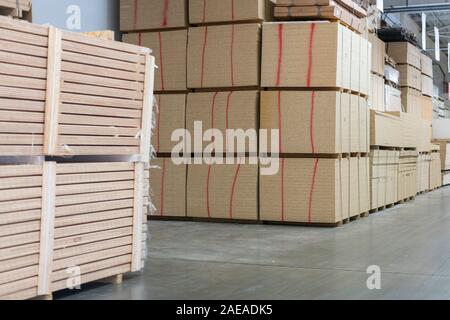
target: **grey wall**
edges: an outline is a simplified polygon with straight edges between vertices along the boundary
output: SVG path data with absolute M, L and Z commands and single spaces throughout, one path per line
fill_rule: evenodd
M 112 30 L 116 31 L 116 38 L 119 30 L 119 0 L 33 0 L 33 22 L 40 24 L 50 24 L 60 28 L 82 32 L 104 30 Z M 76 10 L 70 12 L 71 9 Z

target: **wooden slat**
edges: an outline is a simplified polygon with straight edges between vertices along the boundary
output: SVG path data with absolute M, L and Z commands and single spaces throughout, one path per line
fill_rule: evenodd
M 74 205 L 70 206 L 58 207 L 56 209 L 56 217 L 63 217 L 81 214 L 84 214 L 116 209 L 133 208 L 133 199 L 124 199 L 126 200 L 107 201 L 103 202 Z
M 27 200 L 12 201 L 6 202 L 2 202 L 0 206 L 0 213 L 4 213 L 20 211 L 26 210 L 39 209 L 41 208 L 41 200 L 39 199 L 25 199 Z
M 11 177 L 26 177 L 35 175 L 37 176 L 41 176 L 42 174 L 42 166 L 40 165 L 1 165 L 0 168 L 0 178 Z
M 117 191 L 109 192 L 93 193 L 88 196 L 84 195 L 79 195 L 61 196 L 57 197 L 56 202 L 56 206 L 63 206 L 67 205 L 87 203 L 103 201 L 112 200 L 127 199 L 133 197 L 133 191 L 127 190 L 123 191 Z
M 82 64 L 83 65 L 88 65 L 107 68 L 110 69 L 126 71 L 136 73 L 144 73 L 145 69 L 143 65 L 134 63 L 125 62 L 114 60 L 109 59 L 101 57 L 97 57 L 80 53 L 70 52 L 64 52 L 63 57 L 63 61 L 65 61 Z
M 61 93 L 61 101 L 64 103 L 69 103 L 90 105 L 97 106 L 116 107 L 120 108 L 133 109 L 142 109 L 142 102 L 138 101 L 134 101 L 122 99 L 103 97 L 92 96 L 67 93 Z
M 78 225 L 82 224 L 86 224 L 94 222 L 104 221 L 118 219 L 130 217 L 133 215 L 132 209 L 121 209 L 119 210 L 114 210 L 89 214 L 85 214 L 66 217 L 57 218 L 55 226 L 56 228 Z
M 35 265 L 34 266 L 30 266 L 21 268 L 18 269 L 0 273 L 0 287 L 4 284 L 24 279 L 37 276 L 38 271 L 38 267 L 39 266 Z
M 102 136 L 125 137 L 137 137 L 141 129 L 137 128 L 130 128 L 112 127 L 90 126 L 64 125 L 60 125 L 60 135 L 83 135 Z
M 98 116 L 119 117 L 140 119 L 142 112 L 139 110 L 126 109 L 118 108 L 114 108 L 91 106 L 71 104 L 63 104 L 61 107 L 61 112 L 67 114 L 89 115 Z
M 8 111 L 0 110 L 0 121 L 11 122 L 26 122 L 43 123 L 44 119 L 44 114 L 40 112 L 26 112 L 12 111 Z M 1 87 L 0 90 L 1 92 Z
M 57 154 L 61 156 L 82 155 L 91 156 L 108 154 L 109 155 L 135 155 L 139 154 L 139 147 L 127 147 L 105 146 L 60 146 Z
M 43 90 L 28 89 L 18 88 L 13 88 L 0 86 L 0 95 L 4 98 L 22 99 L 33 100 L 44 100 L 45 98 L 45 91 Z
M 1 146 L 0 144 L 0 154 L 11 156 L 39 156 L 43 154 L 43 147 L 38 145 L 34 146 Z
M 139 146 L 140 140 L 136 138 L 122 137 L 103 137 L 81 136 L 69 136 L 61 135 L 58 142 L 62 145 L 73 146 L 107 146 Z M 2 140 L 0 136 L 0 144 Z
M 141 270 L 142 245 L 142 220 L 143 210 L 142 212 L 143 204 L 143 193 L 144 167 L 143 163 L 137 163 L 135 164 L 134 195 L 133 217 L 132 222 L 133 226 L 132 263 L 132 271 L 135 272 Z
M 144 79 L 144 74 L 132 72 L 113 69 L 109 69 L 105 67 L 92 66 L 64 61 L 62 63 L 62 70 L 68 72 L 80 74 L 90 75 L 99 77 L 131 81 L 135 81 L 139 83 L 143 83 Z
M 9 18 L 4 17 L 0 17 L 0 28 L 6 28 L 4 29 L 19 31 L 27 33 L 39 35 L 43 36 L 43 38 L 47 38 L 48 32 L 48 26 L 43 26 L 35 24 L 32 24 L 21 21 L 13 20 Z M 47 46 L 47 43 L 45 43 L 44 46 Z
M 150 161 L 151 133 L 151 128 L 152 124 L 154 95 L 153 93 L 154 87 L 155 60 L 155 58 L 151 56 L 146 56 L 146 69 L 147 71 L 145 75 L 144 92 L 143 105 L 142 116 L 141 129 L 142 127 L 141 142 L 140 149 L 141 161 L 147 163 Z
M 40 221 L 38 220 L 36 221 L 26 222 L 13 224 L 5 225 L 1 225 L 0 228 L 0 237 L 9 236 L 11 235 L 27 233 L 40 230 Z
M 0 133 L 13 133 L 34 134 L 38 134 L 42 136 L 44 127 L 42 124 L 28 123 L 23 123 L 19 124 L 11 122 L 0 122 Z
M 25 111 L 44 112 L 44 102 L 42 101 L 30 101 L 24 100 L 8 99 L 0 98 L 0 110 L 8 110 Z
M 0 51 L 0 62 L 11 64 L 15 64 L 20 65 L 33 67 L 40 68 L 46 68 L 47 66 L 47 59 L 39 57 L 29 56 L 23 54 L 19 54 L 10 52 Z
M 65 258 L 67 259 L 62 259 L 53 263 L 53 269 L 56 271 L 61 270 L 66 271 L 67 268 L 73 266 L 79 266 L 85 264 L 91 263 L 97 261 L 109 259 L 115 257 L 126 255 L 131 253 L 131 245 L 124 246 L 105 250 L 100 250 L 93 252 L 73 257 Z
M 58 186 L 56 192 L 58 196 L 65 195 L 82 194 L 86 194 L 94 192 L 116 191 L 121 190 L 126 190 L 133 189 L 133 181 L 128 181 L 118 182 L 114 181 L 114 182 L 99 183 L 85 184 L 75 184 L 60 186 Z
M 131 235 L 132 231 L 132 227 L 127 227 L 125 228 L 115 229 L 98 232 L 95 232 L 90 234 L 78 235 L 70 237 L 59 239 L 55 239 L 54 249 L 68 248 L 73 246 L 77 246 L 89 243 L 92 243 L 100 241 L 104 241 L 110 239 L 118 238 Z
M 42 145 L 43 143 L 43 136 L 40 134 L 30 134 L 32 135 L 24 134 L 1 134 L 0 137 L 0 145 Z
M 108 221 L 91 223 L 80 225 L 66 227 L 56 228 L 55 231 L 55 239 L 63 238 L 72 236 L 101 231 L 126 227 L 132 225 L 132 218 L 123 218 L 121 219 L 112 220 Z
M 140 119 L 131 119 L 112 117 L 88 116 L 81 115 L 77 115 L 61 114 L 60 117 L 60 123 L 63 124 L 88 125 L 93 125 L 114 126 L 123 127 L 140 128 Z
M 6 295 L 0 297 L 0 300 L 25 300 L 37 297 L 37 287 L 35 287 L 28 289 L 24 290 L 20 290 L 16 292 Z
M 2 38 L 10 38 L 8 39 L 0 39 L 0 45 L 1 51 L 14 52 L 12 53 L 26 54 L 31 56 L 35 56 L 45 58 L 47 58 L 47 47 L 41 47 L 33 45 L 26 44 L 15 42 L 12 36 L 8 32 L 8 36 Z
M 58 174 L 56 181 L 56 185 L 71 184 L 77 184 L 86 183 L 101 182 L 120 181 L 129 180 L 133 180 L 134 176 L 132 171 L 124 171 L 122 172 L 115 172 L 113 173 L 109 172 L 91 173 L 69 174 L 66 175 Z
M 18 245 L 2 249 L 0 249 L 0 260 L 2 265 L 3 261 L 15 259 L 22 257 L 30 256 L 39 253 L 39 243 L 34 243 L 22 245 Z
M 0 249 L 28 244 L 34 243 L 39 241 L 39 232 L 31 232 L 31 233 L 15 235 L 12 236 L 0 237 Z M 0 257 L 0 259 L 2 258 L 4 257 Z
M 62 72 L 62 80 L 68 82 L 86 84 L 99 86 L 103 87 L 118 88 L 131 90 L 138 91 L 143 91 L 144 87 L 143 83 L 132 81 L 115 79 L 96 76 L 81 74 L 70 72 Z
M 2 28 L 1 29 L 2 25 L 0 25 L 0 39 L 13 41 L 21 43 L 33 45 L 43 47 L 47 47 L 48 43 L 48 38 L 43 36 L 35 35 L 28 33 L 22 32 L 12 29 L 6 30 Z
M 10 201 L 24 199 L 36 198 L 40 198 L 42 194 L 42 188 L 38 187 L 40 188 L 33 188 L 15 189 L 11 189 L 3 190 L 0 194 L 0 202 L 5 201 Z
M 64 82 L 61 89 L 62 92 L 94 96 L 99 97 L 108 97 L 126 100 L 129 99 L 135 101 L 141 101 L 143 97 L 142 92 L 112 88 L 91 85 L 71 83 L 69 82 Z
M 0 73 L 0 82 L 3 86 L 30 89 L 45 90 L 46 86 L 46 81 L 42 79 L 29 78 L 25 77 L 20 77 L 5 75 L 1 75 Z
M 37 276 L 34 277 L 25 279 L 17 281 L 2 285 L 0 285 L 0 298 L 4 295 L 6 295 L 23 290 L 35 287 L 37 284 Z
M 0 63 L 0 73 L 2 74 L 19 76 L 23 78 L 28 78 L 45 79 L 46 77 L 46 69 L 34 67 L 24 66 L 5 63 Z
M 20 188 L 33 187 L 41 186 L 42 184 L 42 177 L 36 176 L 24 176 L 22 177 L 18 177 L 0 178 L 0 190 Z M 1 171 L 1 166 L 0 169 Z
M 32 210 L 16 212 L 0 214 L 0 225 L 5 225 L 23 222 L 30 221 L 39 220 L 41 216 L 41 211 L 42 210 L 38 209 L 36 210 Z
M 29 266 L 33 266 L 38 264 L 39 256 L 38 254 L 32 254 L 34 255 L 23 256 L 25 257 L 20 257 L 8 260 L 1 261 L 0 266 L 0 274 L 4 273 L 4 272 L 18 269 L 23 268 Z
M 58 260 L 77 256 L 85 254 L 94 253 L 98 251 L 105 250 L 118 247 L 129 245 L 131 244 L 132 240 L 131 236 L 125 236 L 123 237 L 110 239 L 108 240 L 101 240 L 94 243 L 91 243 L 55 250 L 54 255 L 54 262 L 58 262 Z
M 104 162 L 100 163 L 98 162 L 96 163 L 66 163 L 57 165 L 57 174 L 59 175 L 70 174 L 79 173 L 77 174 L 96 173 L 108 172 L 117 171 L 130 171 L 134 170 L 134 164 L 129 162 Z
M 111 266 L 107 267 L 103 270 L 98 271 L 90 273 L 82 273 L 81 278 L 81 283 L 83 284 L 102 279 L 112 276 L 125 273 L 130 272 L 130 263 L 123 265 L 115 267 Z M 66 288 L 67 284 L 65 279 L 60 281 L 59 281 L 52 284 L 52 291 L 58 291 Z

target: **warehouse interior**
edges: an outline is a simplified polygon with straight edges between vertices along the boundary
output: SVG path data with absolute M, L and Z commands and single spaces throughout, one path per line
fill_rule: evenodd
M 0 300 L 442 300 L 450 299 L 450 41 L 450 3 L 446 0 L 73 0 L 0 0 Z

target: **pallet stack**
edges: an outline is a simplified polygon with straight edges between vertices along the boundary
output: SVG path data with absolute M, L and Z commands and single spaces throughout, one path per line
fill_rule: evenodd
M 262 87 L 266 88 L 261 97 L 261 129 L 279 129 L 279 150 L 269 150 L 273 153 L 278 151 L 280 158 L 280 169 L 277 175 L 270 176 L 260 175 L 260 210 L 261 220 L 269 222 L 319 224 L 334 225 L 344 223 L 369 211 L 369 130 L 367 98 L 369 93 L 371 46 L 355 27 L 345 21 L 322 21 L 317 21 L 265 23 L 263 27 L 262 79 Z M 311 9 L 316 19 L 325 19 L 317 13 L 326 8 L 311 6 L 302 1 L 289 3 L 277 2 L 276 16 L 283 17 L 280 12 L 290 12 L 289 20 L 303 18 L 296 13 Z M 335 20 L 337 16 L 325 16 Z
M 32 0 L 0 0 L 0 15 L 10 17 L 16 19 L 28 20 L 30 23 L 32 19 Z
M 430 163 L 430 179 L 429 190 L 434 190 L 438 188 L 442 187 L 442 179 L 441 168 L 442 166 L 441 161 L 440 150 L 440 146 L 436 144 L 432 144 L 431 148 Z
M 382 112 L 386 111 L 385 104 L 385 83 L 384 78 L 385 70 L 386 48 L 386 44 L 378 38 L 376 34 L 368 33 L 368 38 L 372 46 L 372 53 L 371 76 L 371 88 L 369 98 L 369 105 L 370 109 Z
M 434 139 L 433 142 L 435 145 L 439 146 L 439 150 L 441 167 L 441 177 L 442 177 L 441 181 L 442 185 L 446 186 L 450 184 L 450 140 L 448 139 Z
M 1 41 L 9 43 L 0 50 L 1 75 L 0 96 L 0 177 L 2 187 L 0 223 L 0 299 L 25 299 L 40 296 L 50 297 L 53 292 L 67 288 L 67 283 L 84 284 L 88 282 L 141 270 L 143 265 L 145 245 L 148 181 L 152 113 L 154 60 L 148 49 L 63 31 L 47 26 L 40 26 L 4 18 L 0 20 Z
M 261 39 L 261 23 L 270 18 L 272 11 L 272 1 L 262 0 L 229 1 L 211 0 L 207 1 L 198 0 L 189 2 L 189 19 L 190 23 L 188 49 L 188 86 L 193 92 L 188 94 L 186 128 L 193 133 L 195 123 L 201 121 L 204 130 L 217 129 L 224 141 L 215 135 L 205 143 L 194 150 L 194 161 L 188 168 L 187 201 L 187 216 L 196 219 L 218 219 L 248 221 L 255 221 L 259 220 L 258 207 L 258 192 L 257 135 L 245 145 L 245 149 L 239 149 L 227 138 L 227 129 L 235 130 L 239 129 L 257 132 L 260 95 Z M 215 163 L 214 159 L 198 159 L 204 156 L 204 151 L 212 151 L 219 157 L 227 154 L 233 164 Z

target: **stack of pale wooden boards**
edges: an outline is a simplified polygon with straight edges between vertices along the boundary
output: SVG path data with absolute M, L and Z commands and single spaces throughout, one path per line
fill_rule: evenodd
M 81 284 L 142 269 L 145 249 L 148 190 L 154 60 L 148 49 L 72 33 L 2 17 L 0 21 L 0 274 L 0 299 L 26 299 L 41 296 L 49 296 L 56 291 Z
M 31 14 L 32 0 L 0 0 L 0 14 L 2 15 L 23 19 L 30 20 Z

